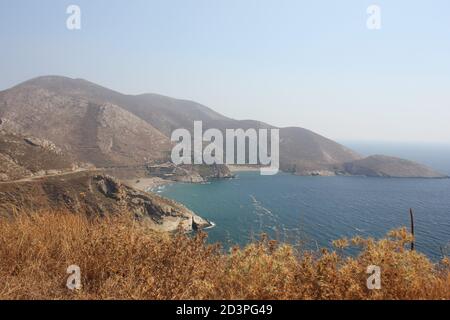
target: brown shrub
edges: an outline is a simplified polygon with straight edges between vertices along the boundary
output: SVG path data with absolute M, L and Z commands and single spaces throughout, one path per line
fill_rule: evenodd
M 7 299 L 450 299 L 450 264 L 448 258 L 435 265 L 419 252 L 406 250 L 412 237 L 403 229 L 391 231 L 385 239 L 379 240 L 358 238 L 334 242 L 337 248 L 342 249 L 349 245 L 361 246 L 361 254 L 356 257 L 349 257 L 335 251 L 299 252 L 289 245 L 276 243 L 265 238 L 241 249 L 236 247 L 224 254 L 219 245 L 205 245 L 205 235 L 201 233 L 195 236 L 179 234 L 171 236 L 150 231 L 143 225 L 127 216 L 94 219 L 90 220 L 81 215 L 47 211 L 30 214 L 16 214 L 13 218 L 0 218 L 0 299 Z M 72 291 L 66 288 L 66 268 L 73 263 L 81 267 L 82 290 Z M 382 290 L 368 290 L 366 284 L 367 277 L 366 270 L 369 265 L 378 265 L 382 272 Z

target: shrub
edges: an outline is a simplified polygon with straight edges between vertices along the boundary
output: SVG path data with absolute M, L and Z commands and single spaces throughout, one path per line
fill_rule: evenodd
M 275 242 L 263 236 L 260 241 L 250 244 L 243 248 L 235 247 L 226 253 L 217 245 L 206 245 L 204 232 L 192 236 L 183 234 L 169 235 L 150 231 L 141 223 L 126 215 L 115 217 L 89 219 L 82 215 L 51 211 L 42 211 L 31 214 L 19 213 L 11 217 L 0 218 L 0 299 L 7 299 L 450 299 L 450 264 L 447 257 L 435 265 L 419 252 L 407 250 L 411 237 L 404 229 L 394 230 L 381 240 L 356 238 L 349 240 L 344 239 L 334 242 L 339 251 L 322 250 L 318 252 L 298 251 L 289 245 Z M 81 267 L 82 285 L 80 290 L 71 291 L 66 287 L 67 267 L 73 263 Z M 382 288 L 378 290 L 368 290 L 366 285 L 368 265 L 378 265 L 382 272 Z M 356 257 L 342 255 L 339 250 L 350 245 L 360 246 L 362 252 Z

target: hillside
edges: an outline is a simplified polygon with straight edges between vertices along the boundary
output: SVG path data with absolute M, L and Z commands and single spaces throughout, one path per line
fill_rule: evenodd
M 311 131 L 302 128 L 294 127 L 280 129 L 280 166 L 282 170 L 294 173 L 300 175 L 334 175 L 337 167 L 341 163 L 348 162 L 354 160 L 360 159 L 360 156 L 353 151 L 329 139 L 323 137 Z
M 31 81 L 15 87 L 0 94 L 0 117 L 2 121 L 1 128 L 13 132 L 49 140 L 79 161 L 88 162 L 100 167 L 104 167 L 116 165 L 134 165 L 163 159 L 167 159 L 171 146 L 169 139 L 148 123 L 130 113 L 118 106 L 108 102 L 98 103 L 82 93 L 78 95 L 71 95 L 66 92 L 66 84 L 69 92 L 71 88 L 70 84 L 60 83 L 60 78 L 42 78 L 41 80 Z M 46 86 L 48 79 L 52 79 L 49 83 L 58 83 L 61 87 L 55 88 Z
M 97 217 L 112 216 L 124 213 L 129 213 L 135 218 L 142 221 L 152 230 L 165 231 L 176 231 L 179 227 L 183 230 L 189 231 L 196 227 L 200 228 L 210 226 L 208 222 L 177 202 L 159 196 L 155 194 L 139 191 L 123 184 L 118 180 L 102 173 L 88 172 L 80 172 L 62 176 L 44 177 L 27 181 L 4 183 L 0 183 L 0 216 L 9 216 L 15 211 L 49 210 L 54 209 L 75 213 L 81 213 L 89 217 Z
M 172 131 L 178 128 L 192 129 L 194 119 L 203 121 L 204 129 L 212 128 L 225 129 L 272 128 L 274 127 L 258 121 L 248 120 L 235 120 L 224 116 L 203 105 L 190 101 L 176 99 L 154 94 L 147 94 L 134 96 L 122 94 L 97 85 L 84 80 L 53 76 L 47 76 L 30 80 L 10 89 L 0 93 L 0 117 L 4 122 L 3 126 L 9 129 L 30 134 L 50 140 L 74 154 L 77 159 L 98 165 L 131 164 L 167 157 L 169 146 L 168 140 Z M 280 128 L 281 137 L 280 154 L 287 155 L 281 158 L 283 168 L 290 168 L 295 163 L 301 172 L 303 165 L 307 169 L 321 169 L 331 164 L 359 159 L 358 155 L 343 146 L 321 136 L 300 128 Z
M 435 171 L 425 166 L 408 160 L 380 155 L 374 155 L 363 159 L 344 164 L 345 171 L 353 175 L 360 175 L 372 177 L 393 177 L 412 178 L 416 177 L 425 178 L 444 178 L 446 176 Z
M 10 89 L 0 92 L 0 127 L 9 131 L 50 141 L 77 161 L 93 164 L 98 167 L 122 167 L 165 162 L 169 161 L 171 147 L 170 136 L 173 130 L 180 128 L 192 129 L 194 120 L 202 120 L 204 130 L 211 128 L 224 129 L 275 128 L 268 124 L 253 120 L 237 120 L 226 117 L 199 103 L 167 97 L 155 94 L 127 95 L 105 88 L 85 80 L 54 76 L 46 76 L 29 80 Z M 412 177 L 441 177 L 439 173 L 425 169 L 420 165 L 405 161 L 396 161 L 394 166 L 392 159 L 380 157 L 376 158 L 376 166 L 373 158 L 363 160 L 357 153 L 331 140 L 306 129 L 298 127 L 280 128 L 280 169 L 300 175 L 368 174 L 373 175 Z M 381 166 L 389 170 L 377 170 Z
M 77 169 L 78 165 L 73 159 L 52 143 L 48 141 L 28 136 L 21 136 L 0 130 L 0 181 L 18 180 L 27 177 L 49 174 L 64 171 L 69 171 Z

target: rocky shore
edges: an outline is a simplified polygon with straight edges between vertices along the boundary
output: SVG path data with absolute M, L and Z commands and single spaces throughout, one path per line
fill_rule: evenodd
M 27 211 L 45 210 L 58 208 L 69 213 L 83 213 L 90 217 L 98 217 L 121 214 L 131 214 L 137 219 L 141 220 L 151 229 L 156 231 L 171 232 L 182 230 L 188 232 L 209 227 L 211 226 L 210 222 L 202 218 L 178 202 L 161 197 L 156 194 L 135 189 L 113 177 L 103 174 L 88 172 L 81 172 L 69 175 L 49 177 L 27 181 L 6 183 L 0 184 L 0 215 L 8 216 L 18 208 Z

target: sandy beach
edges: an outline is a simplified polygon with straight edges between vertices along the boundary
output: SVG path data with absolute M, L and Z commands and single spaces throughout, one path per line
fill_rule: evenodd
M 236 172 L 253 171 L 259 171 L 261 167 L 257 166 L 239 165 L 228 165 L 229 170 L 232 172 Z
M 149 190 L 165 184 L 171 183 L 171 181 L 162 179 L 158 177 L 152 177 L 150 178 L 145 178 L 127 179 L 123 180 L 124 183 L 134 188 L 145 192 Z

